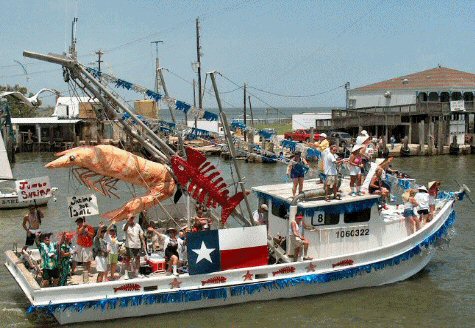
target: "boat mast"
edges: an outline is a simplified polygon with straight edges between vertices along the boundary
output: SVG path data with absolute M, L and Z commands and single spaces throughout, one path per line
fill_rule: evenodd
M 253 217 L 243 180 L 242 179 L 239 168 L 236 161 L 236 153 L 226 116 L 223 111 L 215 78 L 215 72 L 209 72 L 210 77 L 212 82 L 214 91 L 216 98 L 222 123 L 232 160 L 238 179 L 238 183 L 244 195 L 244 199 L 246 206 L 247 211 L 250 219 L 248 220 L 244 218 L 248 225 L 255 225 L 255 223 L 252 217 Z
M 246 127 L 247 124 L 247 117 L 246 98 L 246 83 L 244 83 L 243 90 L 243 122 Z M 244 141 L 247 141 L 247 133 L 246 131 L 242 131 L 244 132 Z
M 201 65 L 201 56 L 200 35 L 200 31 L 199 18 L 200 17 L 196 18 L 196 33 L 197 59 L 197 63 L 198 85 L 198 102 L 199 110 L 203 110 L 202 96 Z M 197 127 L 197 119 L 195 116 L 195 130 Z

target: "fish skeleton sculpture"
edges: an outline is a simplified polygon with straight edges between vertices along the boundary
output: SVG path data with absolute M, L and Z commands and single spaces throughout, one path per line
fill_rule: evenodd
M 144 196 L 135 198 L 126 203 L 123 207 L 103 214 L 102 216 L 110 220 L 120 221 L 131 215 L 135 215 L 147 209 L 157 205 L 161 201 L 174 195 L 176 184 L 169 168 L 165 165 L 148 160 L 116 147 L 108 145 L 100 145 L 96 146 L 86 146 L 70 149 L 56 154 L 59 158 L 45 165 L 48 168 L 54 168 L 75 167 L 73 171 L 75 175 L 84 185 L 97 191 L 107 196 L 118 196 L 114 193 L 116 182 L 120 180 L 147 188 L 149 193 Z
M 214 165 L 207 161 L 205 156 L 197 150 L 189 147 L 185 147 L 187 158 L 186 160 L 176 155 L 172 156 L 171 161 L 173 171 L 177 179 L 179 184 L 185 187 L 188 185 L 187 189 L 189 194 L 200 203 L 204 203 L 208 207 L 212 207 L 216 208 L 218 203 L 222 206 L 221 221 L 224 224 L 237 205 L 243 200 L 244 195 L 241 191 L 229 198 L 229 191 L 226 184 Z

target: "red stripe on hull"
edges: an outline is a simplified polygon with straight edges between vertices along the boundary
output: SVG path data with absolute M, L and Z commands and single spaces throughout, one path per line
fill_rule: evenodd
M 244 248 L 229 250 L 220 250 L 221 258 L 221 269 L 224 270 L 240 268 L 259 266 L 268 264 L 268 249 L 266 244 L 262 246 Z

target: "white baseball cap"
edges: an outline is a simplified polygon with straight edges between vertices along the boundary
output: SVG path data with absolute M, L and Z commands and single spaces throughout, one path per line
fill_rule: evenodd
M 327 138 L 327 135 L 325 133 L 321 133 L 320 136 L 320 137 Z

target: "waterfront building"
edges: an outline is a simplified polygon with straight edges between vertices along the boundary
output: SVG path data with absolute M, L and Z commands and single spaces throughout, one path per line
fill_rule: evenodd
M 426 144 L 433 147 L 438 144 L 447 145 L 455 141 L 459 144 L 464 144 L 474 131 L 473 121 L 474 113 L 475 74 L 439 66 L 427 70 L 348 90 L 347 97 L 347 110 L 332 110 L 332 124 L 334 129 L 346 129 L 354 134 L 363 129 L 367 130 L 371 135 L 385 135 L 387 141 L 392 134 L 396 137 L 398 141 L 407 136 L 408 142 L 422 145 Z

